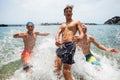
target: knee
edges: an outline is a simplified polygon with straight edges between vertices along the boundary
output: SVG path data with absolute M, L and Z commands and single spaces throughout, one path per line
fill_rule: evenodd
M 63 69 L 63 74 L 67 74 L 71 72 L 70 71 L 69 69 Z
M 61 69 L 61 65 L 62 65 L 61 61 L 59 57 L 56 57 L 55 60 L 54 66 L 55 68 L 60 70 Z
M 55 63 L 58 64 L 62 63 L 61 62 L 61 59 L 58 57 L 55 58 Z

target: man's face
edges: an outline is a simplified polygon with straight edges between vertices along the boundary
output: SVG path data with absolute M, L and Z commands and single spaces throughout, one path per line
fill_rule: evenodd
M 72 10 L 73 9 L 69 8 L 65 10 L 64 14 L 66 17 L 67 18 L 71 18 L 72 14 Z
M 87 28 L 86 27 L 82 27 L 83 32 L 86 33 L 87 32 Z
M 34 29 L 34 25 L 32 24 L 28 24 L 27 27 L 28 31 L 33 31 Z

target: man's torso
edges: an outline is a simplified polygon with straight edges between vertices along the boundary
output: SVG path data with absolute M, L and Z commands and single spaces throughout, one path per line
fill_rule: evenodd
M 34 33 L 32 34 L 34 35 L 30 35 L 26 33 L 25 37 L 23 38 L 24 44 L 24 49 L 27 50 L 31 50 L 32 52 L 32 50 L 35 45 L 35 43 L 37 35 Z
M 81 40 L 80 41 L 78 45 L 79 45 L 79 46 L 82 50 L 84 54 L 84 55 L 88 55 L 90 52 L 90 43 L 91 41 L 89 36 L 87 35 Z
M 77 30 L 77 22 L 73 21 L 69 23 L 66 23 L 62 24 L 62 42 L 65 42 L 72 41 L 73 36 L 76 34 Z

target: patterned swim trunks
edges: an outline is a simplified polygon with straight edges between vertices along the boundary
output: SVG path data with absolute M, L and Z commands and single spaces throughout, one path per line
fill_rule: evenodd
M 76 48 L 76 45 L 72 42 L 66 42 L 62 44 L 62 47 L 58 48 L 56 51 L 57 56 L 60 57 L 62 62 L 68 64 L 73 64 L 74 63 L 74 59 L 73 59 Z

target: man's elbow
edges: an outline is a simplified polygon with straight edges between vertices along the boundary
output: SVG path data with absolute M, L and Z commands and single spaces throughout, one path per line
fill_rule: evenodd
M 18 36 L 18 34 L 14 34 L 13 37 L 13 38 L 17 38 Z

